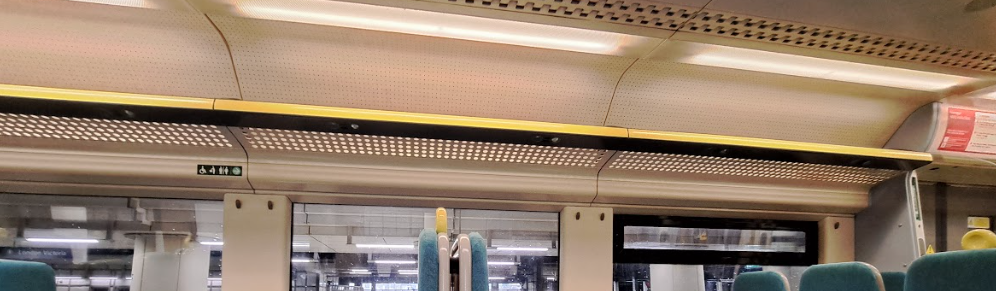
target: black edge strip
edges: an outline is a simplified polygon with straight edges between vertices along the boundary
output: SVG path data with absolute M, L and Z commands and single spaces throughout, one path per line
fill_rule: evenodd
M 0 112 L 69 117 L 214 125 L 341 133 L 499 143 L 659 153 L 789 162 L 908 171 L 924 166 L 930 162 L 836 154 L 696 143 L 554 133 L 464 127 L 318 117 L 192 109 L 165 108 L 159 107 L 18 98 L 0 96 Z
M 799 221 L 731 219 L 703 218 L 664 216 L 625 215 L 614 215 L 613 242 L 614 263 L 634 264 L 709 264 L 746 265 L 807 266 L 817 264 L 819 251 L 818 222 Z M 805 253 L 772 252 L 724 251 L 689 250 L 660 250 L 624 249 L 624 226 L 678 227 L 685 228 L 774 230 L 800 231 L 805 233 Z

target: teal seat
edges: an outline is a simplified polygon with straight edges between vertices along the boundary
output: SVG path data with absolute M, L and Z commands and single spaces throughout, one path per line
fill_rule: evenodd
M 807 269 L 802 275 L 800 283 L 800 291 L 885 291 L 884 283 L 880 274 L 876 268 L 868 264 L 860 262 L 848 262 L 844 263 L 838 263 L 818 265 L 813 266 Z
M 439 291 L 439 253 L 437 239 L 437 235 L 434 230 L 426 229 L 421 232 L 418 243 L 419 247 L 418 252 L 418 279 L 417 283 L 419 291 Z M 450 270 L 441 270 L 447 272 Z
M 733 291 L 789 291 L 790 289 L 789 283 L 786 277 L 781 273 L 773 271 L 761 271 L 757 272 L 744 273 L 737 276 L 733 284 Z
M 0 260 L 0 291 L 56 291 L 54 270 L 44 263 L 7 260 Z
M 882 272 L 881 275 L 886 291 L 904 291 L 904 286 L 905 282 L 906 274 L 902 272 Z
M 485 239 L 477 232 L 468 233 L 471 245 L 472 262 L 471 291 L 486 291 L 490 290 L 489 281 L 489 271 L 487 261 L 487 244 Z
M 996 249 L 985 249 L 981 250 L 956 251 L 927 255 L 917 259 L 910 265 L 906 276 L 905 291 L 989 291 L 996 290 Z

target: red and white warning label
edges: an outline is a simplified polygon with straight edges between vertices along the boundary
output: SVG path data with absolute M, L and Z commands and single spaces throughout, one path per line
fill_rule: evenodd
M 942 151 L 947 151 L 986 154 L 996 154 L 996 113 L 980 111 L 970 109 L 954 108 L 948 108 L 947 117 L 947 125 L 938 149 Z

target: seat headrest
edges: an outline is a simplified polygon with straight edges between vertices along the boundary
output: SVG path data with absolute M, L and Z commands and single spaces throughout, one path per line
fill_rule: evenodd
M 905 287 L 905 291 L 990 291 L 995 289 L 996 283 L 996 249 L 984 249 L 981 250 L 956 251 L 927 255 L 915 260 L 908 269 Z
M 781 273 L 773 271 L 761 271 L 759 272 L 754 272 L 744 273 L 737 276 L 734 282 L 733 289 L 737 291 L 789 291 L 790 289 L 789 283 L 786 277 Z

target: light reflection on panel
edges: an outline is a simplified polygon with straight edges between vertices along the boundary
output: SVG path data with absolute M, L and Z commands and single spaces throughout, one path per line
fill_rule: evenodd
M 698 250 L 723 251 L 774 252 L 805 253 L 805 233 L 801 231 L 768 230 L 732 229 L 718 229 L 638 226 L 624 226 L 624 233 L 625 238 L 623 248 L 628 249 L 661 250 Z

